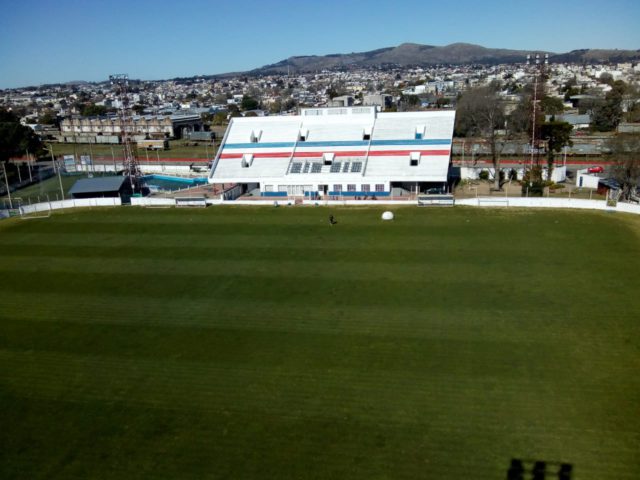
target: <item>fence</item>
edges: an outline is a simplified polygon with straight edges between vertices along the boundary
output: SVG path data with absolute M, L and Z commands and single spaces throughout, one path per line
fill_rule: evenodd
M 569 198 L 529 197 L 504 197 L 500 206 L 516 207 L 521 208 L 559 208 L 582 209 L 588 209 L 612 211 L 619 211 L 627 213 L 640 214 L 640 205 L 637 205 L 619 202 L 616 207 L 608 206 L 606 200 L 589 200 Z M 456 205 L 488 207 L 496 206 L 497 197 L 477 197 L 479 198 L 456 199 Z
M 606 211 L 630 213 L 640 215 L 640 205 L 618 202 L 616 206 L 608 206 L 606 201 L 596 200 L 541 198 L 507 197 L 497 204 L 494 197 L 477 197 L 479 198 L 461 199 L 456 200 L 455 204 L 459 206 L 485 207 L 489 208 L 497 206 L 503 207 L 532 208 L 587 209 Z M 121 205 L 121 200 L 117 198 L 90 198 L 45 202 L 19 207 L 19 213 L 25 215 L 62 209 L 73 208 L 100 207 L 113 207 Z M 372 201 L 324 201 L 304 200 L 301 204 L 327 206 L 342 205 L 346 206 L 369 205 L 417 205 L 417 201 L 386 201 L 382 200 Z M 172 198 L 131 197 L 131 205 L 135 206 L 158 207 L 172 207 L 176 205 L 176 200 Z M 274 200 L 254 200 L 248 201 L 236 200 L 230 201 L 218 199 L 207 199 L 206 204 L 211 205 L 239 205 L 274 206 Z M 0 219 L 9 216 L 10 210 L 0 210 Z M 292 202 L 278 202 L 279 205 L 296 205 Z
M 22 206 L 18 209 L 22 215 L 27 214 L 51 211 L 54 210 L 70 208 L 93 207 L 107 207 L 120 206 L 122 201 L 118 198 L 89 198 L 87 199 L 74 199 L 58 201 L 43 202 L 35 204 Z

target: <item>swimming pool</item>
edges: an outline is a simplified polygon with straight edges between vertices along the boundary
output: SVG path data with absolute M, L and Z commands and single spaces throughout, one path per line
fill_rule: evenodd
M 169 176 L 167 175 L 159 175 L 153 174 L 143 176 L 142 178 L 151 191 L 173 191 L 193 186 L 202 185 L 207 183 L 207 177 L 194 177 L 190 178 Z

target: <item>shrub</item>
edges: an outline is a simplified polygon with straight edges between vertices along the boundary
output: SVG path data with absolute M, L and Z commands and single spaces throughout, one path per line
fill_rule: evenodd
M 482 170 L 479 174 L 479 179 L 482 180 L 489 180 L 489 172 L 486 170 Z

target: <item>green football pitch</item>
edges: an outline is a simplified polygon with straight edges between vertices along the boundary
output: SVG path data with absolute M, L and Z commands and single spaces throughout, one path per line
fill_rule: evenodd
M 556 478 L 557 461 L 573 465 L 572 480 L 640 479 L 640 218 L 604 212 L 397 208 L 394 222 L 380 221 L 381 208 L 234 207 L 187 210 L 122 208 L 108 210 L 72 211 L 37 220 L 12 219 L 0 221 L 0 479 L 298 479 L 505 479 L 511 459 L 547 462 L 547 478 Z M 329 214 L 339 222 L 330 227 Z

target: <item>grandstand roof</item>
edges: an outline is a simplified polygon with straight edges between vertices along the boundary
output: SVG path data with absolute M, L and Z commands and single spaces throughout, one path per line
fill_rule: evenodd
M 110 176 L 106 177 L 86 178 L 77 181 L 71 188 L 68 193 L 74 196 L 78 195 L 93 194 L 99 195 L 105 193 L 109 193 L 118 192 L 127 178 L 123 176 Z
M 451 110 L 420 112 L 378 113 L 374 107 L 345 107 L 341 108 L 323 108 L 302 110 L 300 115 L 292 116 L 233 118 L 215 160 L 209 179 L 210 183 L 235 182 L 259 182 L 267 178 L 288 183 L 313 182 L 324 176 L 327 182 L 337 179 L 348 180 L 385 178 L 392 181 L 446 181 L 452 140 L 455 112 Z

